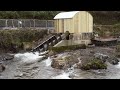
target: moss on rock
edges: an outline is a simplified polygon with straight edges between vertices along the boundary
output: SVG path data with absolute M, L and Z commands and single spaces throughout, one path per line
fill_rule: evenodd
M 49 50 L 51 51 L 52 49 L 53 52 L 60 53 L 65 51 L 74 50 L 82 49 L 86 49 L 86 45 L 85 44 L 82 44 L 78 45 L 74 45 L 66 46 L 54 47 L 50 47 Z
M 93 59 L 91 60 L 87 63 L 86 64 L 82 64 L 81 69 L 85 70 L 96 69 L 94 70 L 99 69 L 107 69 L 107 65 L 100 60 L 98 59 Z

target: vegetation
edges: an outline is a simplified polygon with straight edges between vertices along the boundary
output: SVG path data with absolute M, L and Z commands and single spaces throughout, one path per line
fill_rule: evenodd
M 113 25 L 117 23 L 120 23 L 120 11 L 90 11 L 91 15 L 92 14 L 94 18 L 94 22 L 97 26 L 97 24 L 102 25 Z
M 8 50 L 12 49 L 13 46 L 22 47 L 20 46 L 24 43 L 22 42 L 31 42 L 39 40 L 40 38 L 44 38 L 42 37 L 47 34 L 47 30 L 0 30 L 0 47 L 1 49 L 5 49 L 6 50 L 7 49 Z
M 60 13 L 58 12 L 63 12 L 61 11 L 0 11 L 0 19 L 38 19 L 45 20 L 49 19 L 52 20 L 56 14 Z M 94 18 L 94 22 L 95 24 L 99 24 L 100 26 L 100 24 L 105 25 L 112 25 L 118 23 L 120 23 L 120 11 L 87 11 L 91 13 Z
M 58 13 L 60 12 L 58 11 L 0 11 L 0 18 L 3 19 L 39 19 L 44 20 L 45 18 L 45 20 L 49 19 L 53 19 L 54 16 Z
M 49 50 L 54 52 L 59 53 L 70 50 L 74 50 L 81 49 L 86 49 L 86 45 L 85 44 L 82 44 L 78 45 L 73 45 L 67 46 L 55 47 L 50 47 Z
M 120 36 L 120 30 L 119 32 L 120 28 L 120 24 L 114 24 L 116 25 L 112 25 L 104 26 L 105 25 L 101 26 L 94 26 L 94 32 L 98 34 L 100 35 L 98 36 L 104 37 L 108 36 L 112 36 L 116 37 Z
M 103 62 L 100 60 L 95 58 L 95 59 L 90 60 L 87 64 L 83 64 L 81 67 L 81 69 L 85 70 L 96 69 L 94 70 L 99 69 L 107 69 L 107 65 Z

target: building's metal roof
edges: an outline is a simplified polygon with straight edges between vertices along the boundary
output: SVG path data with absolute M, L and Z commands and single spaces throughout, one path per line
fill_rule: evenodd
M 76 14 L 80 11 L 71 11 L 69 12 L 62 12 L 58 14 L 53 18 L 56 19 L 66 19 L 73 18 L 75 15 Z

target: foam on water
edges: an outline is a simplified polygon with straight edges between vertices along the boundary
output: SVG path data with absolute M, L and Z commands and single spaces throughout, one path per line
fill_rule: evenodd
M 115 65 L 116 68 L 120 68 L 120 62 L 118 62 L 118 65 Z
M 47 59 L 44 61 L 46 65 L 46 66 L 50 66 L 52 62 L 52 61 L 49 56 L 48 59 Z
M 77 65 L 75 64 L 70 68 L 68 68 L 67 72 L 64 72 L 61 74 L 52 78 L 53 79 L 73 79 L 69 77 L 72 75 L 74 75 L 74 67 Z
M 28 52 L 24 53 L 21 53 L 15 54 L 15 59 L 17 60 L 21 60 L 23 62 L 34 62 L 42 58 L 44 56 L 39 56 L 39 54 L 40 53 L 36 52 L 33 54 L 31 51 L 30 53 Z
M 53 79 L 72 79 L 69 77 L 69 73 L 65 73 L 65 72 L 61 74 L 52 78 Z

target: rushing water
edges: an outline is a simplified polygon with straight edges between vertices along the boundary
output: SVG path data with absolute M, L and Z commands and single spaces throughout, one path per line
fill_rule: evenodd
M 7 66 L 5 71 L 2 74 L 1 72 L 0 78 L 3 79 L 19 79 L 17 78 L 22 79 L 20 78 L 27 79 L 120 79 L 120 63 L 117 65 L 112 65 L 109 63 L 107 63 L 108 67 L 108 69 L 106 70 L 95 70 L 83 71 L 79 69 L 74 69 L 75 64 L 74 66 L 73 64 L 73 67 L 68 69 L 69 70 L 60 70 L 52 68 L 51 65 L 52 60 L 51 60 L 49 56 L 48 59 L 41 61 L 43 56 L 39 56 L 39 53 L 37 52 L 33 54 L 34 53 L 30 53 L 26 52 L 28 53 L 21 53 L 15 54 L 14 62 L 13 62 Z
M 44 56 L 39 56 L 39 53 L 37 52 L 36 51 L 33 55 L 32 51 L 31 53 L 26 52 L 28 53 L 24 53 L 22 54 L 20 53 L 15 55 L 15 59 L 18 60 L 20 60 L 24 63 L 33 63 L 42 58 Z

